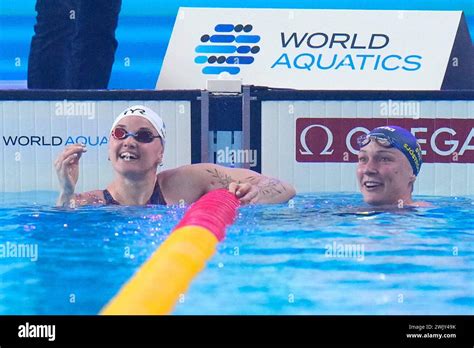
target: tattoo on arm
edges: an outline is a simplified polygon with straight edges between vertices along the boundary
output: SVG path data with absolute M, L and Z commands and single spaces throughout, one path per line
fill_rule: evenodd
M 212 170 L 208 169 L 206 170 L 216 182 L 217 184 L 223 188 L 228 188 L 228 187 L 231 182 L 235 182 L 239 183 L 241 182 L 237 181 L 230 176 L 226 174 L 220 172 L 216 169 Z M 215 183 L 213 180 L 212 184 L 214 185 Z
M 255 176 L 251 176 L 246 178 L 247 181 L 257 186 L 260 194 L 263 195 L 271 195 L 282 194 L 286 189 L 282 183 L 279 180 L 271 178 L 262 179 Z
M 221 172 L 216 169 L 206 169 L 213 179 L 211 183 L 213 186 L 216 185 L 223 188 L 228 188 L 230 183 L 235 182 L 238 184 L 244 182 L 248 182 L 257 187 L 260 195 L 265 196 L 273 196 L 281 194 L 286 191 L 285 187 L 279 180 L 272 178 L 264 178 L 256 176 L 251 176 L 247 177 L 242 181 L 236 180 L 229 175 Z

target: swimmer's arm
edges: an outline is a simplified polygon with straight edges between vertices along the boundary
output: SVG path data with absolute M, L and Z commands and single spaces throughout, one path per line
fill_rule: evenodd
M 229 188 L 233 191 L 234 189 L 237 195 L 243 204 L 254 203 L 280 203 L 285 202 L 292 198 L 296 193 L 294 187 L 290 184 L 275 178 L 268 177 L 247 169 L 235 168 L 228 168 L 214 164 L 206 163 L 193 165 L 195 171 L 200 176 L 202 181 L 205 186 L 205 193 L 220 188 Z
M 56 206 L 59 207 L 65 207 L 69 206 L 69 203 L 72 198 L 73 198 L 74 194 L 72 194 L 60 193 L 56 202 Z

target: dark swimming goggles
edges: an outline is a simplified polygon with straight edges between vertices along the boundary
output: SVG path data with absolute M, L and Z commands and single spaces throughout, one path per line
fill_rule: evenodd
M 395 141 L 390 137 L 385 134 L 381 133 L 372 133 L 370 134 L 366 134 L 362 135 L 357 138 L 357 143 L 360 149 L 369 144 L 371 140 L 373 140 L 377 142 L 380 146 L 388 148 L 396 146 L 395 145 Z
M 118 127 L 113 130 L 111 134 L 115 139 L 120 140 L 124 140 L 130 136 L 131 136 L 136 140 L 139 142 L 144 143 L 150 143 L 156 138 L 160 138 L 160 136 L 154 136 L 152 132 L 147 130 L 140 130 L 135 133 L 130 133 L 128 132 L 123 128 Z

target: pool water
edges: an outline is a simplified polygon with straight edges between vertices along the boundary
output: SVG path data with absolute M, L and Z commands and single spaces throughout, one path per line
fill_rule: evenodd
M 179 299 L 173 314 L 311 314 L 474 314 L 474 197 L 417 197 L 432 203 L 434 207 L 376 213 L 363 204 L 359 194 L 300 194 L 287 204 L 241 207 L 236 221 L 203 272 L 195 278 L 186 294 Z M 52 208 L 56 196 L 55 192 L 32 192 L 23 194 L 0 193 L 0 314 L 96 314 L 166 238 L 185 212 L 186 207 L 86 207 L 73 210 Z M 19 255 L 19 245 L 30 246 L 28 250 Z M 368 212 L 351 214 L 355 211 Z

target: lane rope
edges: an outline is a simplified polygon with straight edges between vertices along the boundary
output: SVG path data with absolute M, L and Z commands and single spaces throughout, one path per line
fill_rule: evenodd
M 203 270 L 208 260 L 214 255 L 217 245 L 225 236 L 226 227 L 234 222 L 237 210 L 240 204 L 236 196 L 225 189 L 220 189 L 209 192 L 192 205 L 169 236 L 121 289 L 102 310 L 100 314 L 105 315 L 117 315 L 126 314 L 147 315 L 170 314 L 180 296 L 185 294 L 191 282 L 199 272 Z

